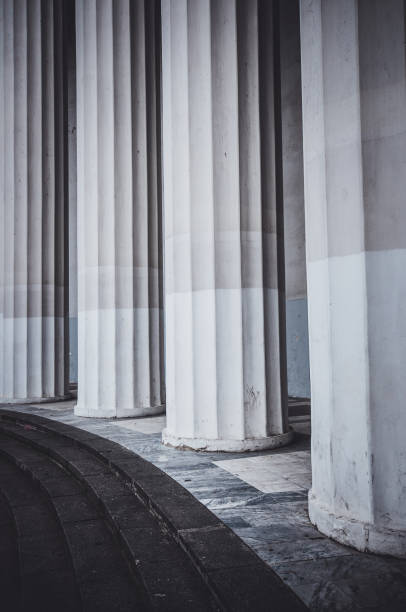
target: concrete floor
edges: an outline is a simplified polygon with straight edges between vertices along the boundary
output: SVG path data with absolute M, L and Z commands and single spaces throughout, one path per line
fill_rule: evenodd
M 160 468 L 185 487 L 229 526 L 269 564 L 313 611 L 367 610 L 395 612 L 406 609 L 406 561 L 360 553 L 333 541 L 319 533 L 310 523 L 307 512 L 307 491 L 311 481 L 310 462 L 310 417 L 300 414 L 300 402 L 291 404 L 291 424 L 297 433 L 296 440 L 291 446 L 270 451 L 245 454 L 217 453 L 203 453 L 176 450 L 162 445 L 160 433 L 165 425 L 165 416 L 117 421 L 79 418 L 73 415 L 73 402 L 25 406 L 24 410 L 58 420 L 98 434 L 115 441 L 137 453 Z

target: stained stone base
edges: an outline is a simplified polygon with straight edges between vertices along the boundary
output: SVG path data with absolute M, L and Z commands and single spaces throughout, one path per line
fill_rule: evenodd
M 162 433 L 162 441 L 165 445 L 180 449 L 189 449 L 202 451 L 215 452 L 219 451 L 228 452 L 235 452 L 256 451 L 277 448 L 289 444 L 293 439 L 295 433 L 291 430 L 283 434 L 274 435 L 262 438 L 256 438 L 240 440 L 232 439 L 213 439 L 195 438 L 179 437 L 170 433 L 166 428 Z
M 400 558 L 406 558 L 406 530 L 399 529 L 393 529 L 361 521 L 344 516 L 335 514 L 331 509 L 320 503 L 316 496 L 310 490 L 309 495 L 309 516 L 311 521 L 317 528 L 320 532 L 341 543 L 353 547 L 362 552 L 368 552 L 389 555 Z
M 150 407 L 135 407 L 127 409 L 124 409 L 120 407 L 105 408 L 95 407 L 90 407 L 79 403 L 74 406 L 74 414 L 77 416 L 92 418 L 104 418 L 108 419 L 115 418 L 119 419 L 122 418 L 132 418 L 154 416 L 165 414 L 165 405 L 162 405 Z

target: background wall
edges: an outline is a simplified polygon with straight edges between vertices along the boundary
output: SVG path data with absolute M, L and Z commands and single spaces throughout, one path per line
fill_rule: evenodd
M 284 213 L 286 280 L 286 307 L 288 386 L 289 395 L 297 397 L 310 397 L 310 384 L 308 338 L 305 239 L 303 163 L 302 114 L 299 0 L 284 0 L 280 5 L 281 51 L 282 123 Z

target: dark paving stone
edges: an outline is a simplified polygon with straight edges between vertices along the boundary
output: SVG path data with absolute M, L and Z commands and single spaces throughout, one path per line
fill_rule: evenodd
M 117 478 L 113 473 L 106 473 L 105 474 L 91 475 L 87 476 L 86 481 L 87 484 L 92 490 L 96 496 L 101 498 L 105 497 L 124 496 L 131 496 L 134 494 L 125 485 L 122 481 Z
M 106 507 L 115 522 L 118 526 L 120 530 L 134 528 L 139 528 L 156 527 L 156 521 L 147 508 L 138 500 L 137 500 L 134 495 L 123 500 L 121 497 L 107 498 L 103 500 Z
M 81 521 L 87 521 L 100 518 L 100 510 L 93 504 L 89 500 L 87 496 L 83 493 L 79 494 L 80 495 L 63 496 L 53 499 L 53 504 L 56 510 L 59 519 L 62 524 L 73 523 Z
M 170 535 L 159 530 L 155 527 L 146 527 L 142 528 L 136 527 L 129 527 L 123 531 L 123 537 L 134 560 L 139 568 L 144 564 L 156 563 L 159 561 L 163 561 L 176 563 L 183 560 L 184 554 L 174 542 Z
M 32 490 L 26 485 L 26 481 L 22 479 L 21 472 L 15 467 L 15 472 L 9 476 L 0 475 L 0 488 L 5 496 L 10 507 L 14 508 L 22 506 L 30 506 L 33 502 Z
M 197 559 L 202 566 L 208 571 L 221 568 L 226 568 L 242 566 L 255 565 L 259 564 L 259 559 L 255 553 L 248 547 L 231 530 L 224 526 L 220 526 L 215 528 L 210 528 L 186 530 L 180 531 L 180 535 L 188 548 Z
M 24 582 L 24 590 L 22 594 L 22 608 L 24 611 L 41 612 L 78 612 L 82 609 L 81 604 L 80 597 L 75 578 L 71 572 L 56 570 L 55 571 L 39 572 L 26 576 Z
M 219 524 L 218 519 L 190 493 L 170 478 L 161 473 L 157 476 L 144 478 L 143 473 L 137 480 L 137 484 L 153 506 L 154 506 L 171 526 L 174 530 L 204 527 Z
M 82 490 L 79 484 L 71 478 L 65 478 L 63 479 L 59 478 L 48 479 L 41 481 L 42 487 L 47 491 L 48 495 L 52 498 L 79 495 Z M 35 475 L 38 477 L 38 474 Z
M 148 601 L 143 589 L 134 584 L 129 575 L 122 575 L 115 573 L 99 573 L 90 580 L 82 582 L 81 587 L 81 596 L 83 604 L 83 612 L 140 612 L 151 609 L 148 604 Z
M 153 564 L 144 563 L 140 565 L 140 572 L 146 585 L 154 609 L 163 612 L 213 612 L 221 609 L 197 574 L 190 575 L 190 562 L 184 559 L 175 564 L 171 562 L 159 561 Z M 184 576 L 188 575 L 187 581 Z
M 39 480 L 46 481 L 60 478 L 61 474 L 61 466 L 57 464 L 50 460 L 45 461 L 47 462 L 35 466 L 35 473 Z
M 263 562 L 252 566 L 211 571 L 209 577 L 210 581 L 227 602 L 228 609 L 234 612 L 304 612 L 307 608 L 292 591 L 288 590 L 274 573 Z
M 113 573 L 122 571 L 125 566 L 124 558 L 115 544 L 112 536 L 104 520 L 100 519 L 92 520 L 66 524 L 64 528 L 68 543 L 79 581 L 83 582 L 100 574 L 104 575 L 108 570 Z
M 21 446 L 18 455 L 18 459 L 21 465 L 28 464 L 38 463 L 42 465 L 46 465 L 47 461 L 46 459 L 36 454 L 35 451 L 29 448 Z M 16 447 L 16 443 L 15 440 L 9 440 L 6 442 L 1 442 L 0 451 L 5 453 L 9 450 L 13 451 Z
M 30 505 L 22 506 L 15 508 L 13 512 L 15 522 L 17 526 L 17 533 L 19 537 L 29 537 L 36 533 L 47 533 L 47 535 L 54 535 L 59 532 L 57 523 L 52 520 L 50 522 L 50 509 L 42 504 L 35 503 Z
M 42 532 L 37 535 L 32 535 L 19 538 L 19 549 L 21 573 L 24 575 L 36 572 L 50 571 L 58 569 L 68 569 L 69 566 L 65 548 L 62 538 L 53 534 L 47 535 Z
M 70 462 L 70 468 L 72 472 L 76 474 L 80 477 L 85 477 L 91 475 L 102 474 L 106 473 L 107 467 L 99 461 L 94 458 L 87 457 L 82 459 L 72 459 Z
M 1 608 L 7 611 L 12 612 L 18 609 L 20 588 L 19 565 L 17 542 L 17 537 L 11 511 L 5 498 L 0 492 L 0 586 Z

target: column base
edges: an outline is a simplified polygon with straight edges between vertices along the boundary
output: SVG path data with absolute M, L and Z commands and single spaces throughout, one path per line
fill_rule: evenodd
M 70 400 L 76 397 L 71 393 L 67 394 L 53 397 L 42 397 L 20 398 L 0 398 L 0 405 L 20 405 L 46 403 L 53 403 L 57 402 Z
M 406 530 L 400 529 L 392 529 L 361 521 L 344 516 L 335 514 L 331 509 L 320 503 L 316 496 L 309 490 L 309 504 L 308 508 L 310 520 L 317 528 L 322 533 L 341 543 L 352 547 L 362 552 L 366 552 L 389 555 L 400 558 L 406 558 Z
M 114 408 L 107 408 L 91 407 L 78 403 L 74 407 L 74 414 L 81 417 L 92 418 L 117 419 L 132 418 L 148 417 L 161 415 L 165 413 L 165 405 L 161 405 L 152 407 L 144 407 L 127 409 L 123 409 L 118 407 Z
M 162 440 L 163 444 L 182 450 L 190 450 L 213 452 L 240 452 L 257 451 L 277 448 L 289 444 L 293 439 L 295 433 L 291 430 L 285 433 L 270 436 L 262 438 L 256 438 L 240 440 L 230 439 L 214 439 L 194 438 L 180 437 L 170 433 L 166 428 L 162 433 Z

